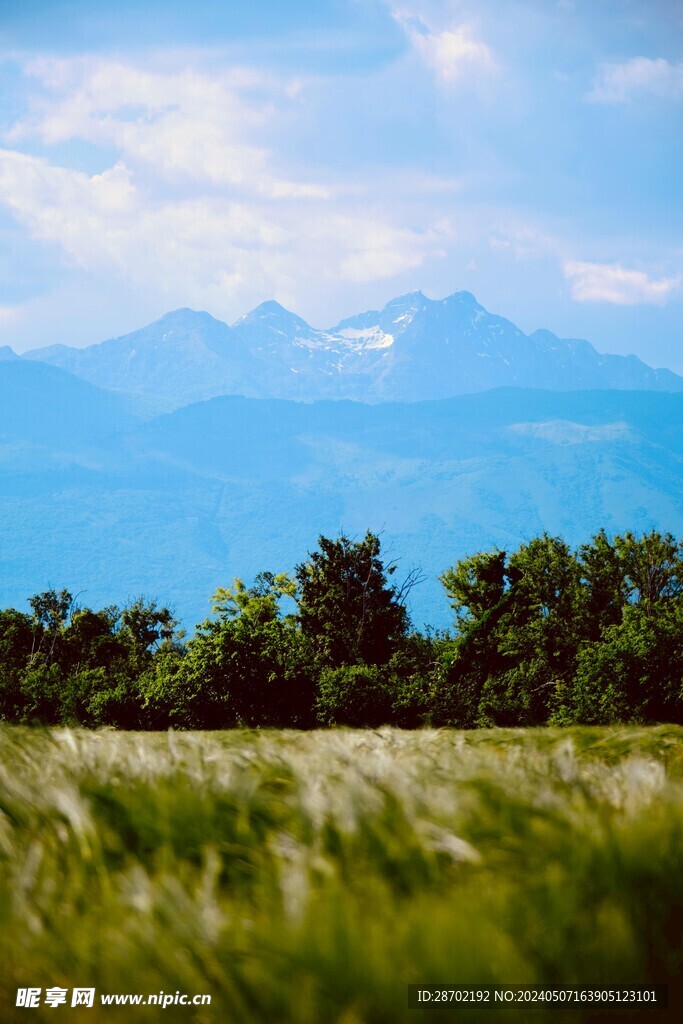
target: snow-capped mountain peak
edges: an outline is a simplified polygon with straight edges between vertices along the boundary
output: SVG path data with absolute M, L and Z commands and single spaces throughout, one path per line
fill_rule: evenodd
M 269 326 L 277 329 L 284 328 L 309 332 L 313 330 L 308 323 L 299 316 L 287 309 L 275 300 L 268 300 L 260 304 L 246 314 L 241 317 L 232 325 L 233 329 L 238 330 L 246 325 L 260 324 Z
M 348 398 L 370 402 L 437 399 L 504 386 L 561 390 L 607 388 L 681 391 L 683 379 L 667 370 L 655 370 L 633 356 L 600 355 L 587 340 L 561 338 L 543 329 L 528 336 L 510 321 L 485 309 L 470 292 L 460 291 L 437 301 L 416 290 L 390 300 L 382 310 L 370 310 L 342 320 L 333 329 L 318 330 L 273 299 L 262 303 L 228 327 L 205 312 L 177 309 L 137 332 L 80 350 L 61 345 L 28 353 L 26 357 L 59 365 L 99 386 L 144 393 L 176 405 L 222 394 L 313 400 L 319 398 Z

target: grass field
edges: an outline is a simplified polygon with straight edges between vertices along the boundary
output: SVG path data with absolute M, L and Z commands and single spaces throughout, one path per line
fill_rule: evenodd
M 675 981 L 683 964 L 683 728 L 554 730 L 249 732 L 152 734 L 8 728 L 0 729 L 0 1022 L 16 1020 L 242 1022 L 288 1024 L 374 1024 L 450 1020 L 548 1021 L 658 1019 L 660 1014 L 621 1008 L 614 1016 L 592 1009 L 483 1008 L 457 1012 L 408 1010 L 407 983 L 588 985 L 621 988 Z M 17 987 L 96 987 L 95 1007 L 15 1007 Z M 211 994 L 211 1007 L 98 1007 L 99 993 L 160 993 Z

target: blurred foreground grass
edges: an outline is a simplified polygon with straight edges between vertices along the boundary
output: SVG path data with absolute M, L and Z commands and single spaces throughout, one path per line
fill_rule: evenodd
M 494 1009 L 426 1012 L 407 1009 L 407 983 L 590 985 L 621 988 L 665 982 L 675 985 L 683 964 L 683 729 L 676 727 L 600 729 L 365 731 L 141 734 L 68 730 L 0 729 L 0 1020 L 232 1022 L 287 1024 L 388 1024 L 425 1021 L 570 1021 L 659 1019 L 653 1011 L 606 1015 L 594 1009 Z M 15 1008 L 17 986 L 95 986 L 99 993 L 210 993 L 212 1007 Z

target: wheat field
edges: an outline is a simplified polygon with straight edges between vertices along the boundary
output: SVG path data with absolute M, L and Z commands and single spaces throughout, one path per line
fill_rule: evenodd
M 506 730 L 248 731 L 143 734 L 109 731 L 0 728 L 0 1019 L 69 1021 L 270 1022 L 284 1024 L 390 1024 L 420 1021 L 571 1021 L 655 1019 L 658 1011 L 621 1007 L 616 1017 L 595 1006 L 408 1010 L 407 984 L 590 986 L 676 985 L 683 958 L 683 728 L 654 727 Z M 98 992 L 93 1006 L 16 1006 L 18 988 L 92 986 Z M 100 993 L 210 993 L 210 1006 L 102 1006 Z

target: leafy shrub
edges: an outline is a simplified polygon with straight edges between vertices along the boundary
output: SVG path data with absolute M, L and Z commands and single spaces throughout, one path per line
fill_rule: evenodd
M 335 725 L 376 727 L 391 722 L 393 697 L 386 673 L 377 665 L 346 665 L 335 668 L 324 668 L 321 673 L 315 704 L 318 723 L 327 726 Z

